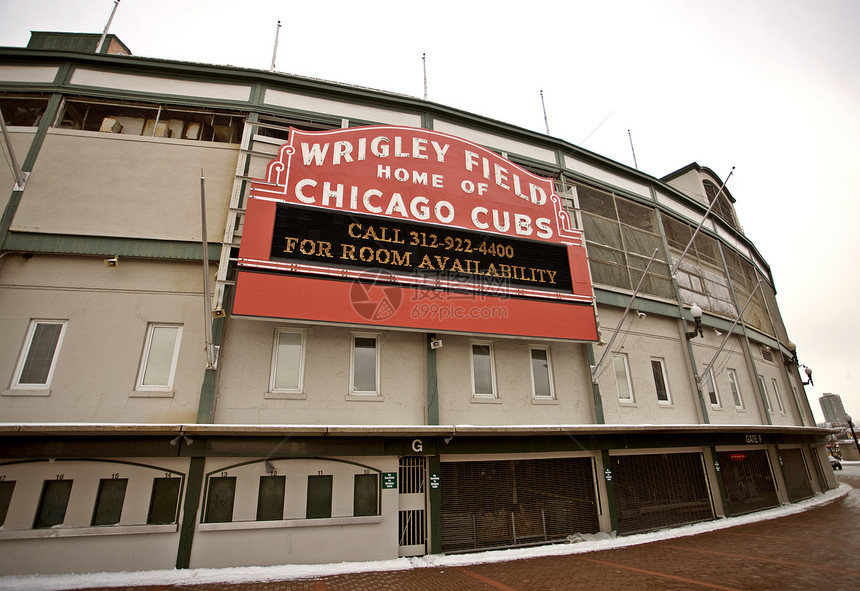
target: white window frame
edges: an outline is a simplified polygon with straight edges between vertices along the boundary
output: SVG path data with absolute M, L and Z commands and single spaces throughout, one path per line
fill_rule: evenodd
M 612 360 L 613 368 L 613 373 L 616 383 L 616 392 L 619 403 L 624 404 L 635 404 L 635 397 L 633 389 L 629 364 L 627 355 L 622 353 L 613 354 Z M 622 398 L 619 386 L 616 363 L 621 360 L 624 371 L 624 375 L 627 387 L 629 398 Z
M 660 400 L 659 395 L 656 391 L 656 382 L 655 385 L 655 394 L 658 394 L 657 400 L 660 405 L 672 405 L 672 399 L 666 367 L 665 359 L 656 357 L 652 357 L 650 360 L 652 369 L 652 376 L 653 374 L 653 363 L 656 362 L 659 364 L 666 394 L 666 400 Z
M 760 389 L 760 391 L 764 394 L 766 409 L 767 413 L 772 413 L 771 401 L 770 400 L 764 378 L 760 373 L 757 377 Z
M 350 358 L 350 371 L 349 396 L 362 398 L 381 397 L 380 381 L 381 355 L 381 348 L 380 344 L 379 333 L 351 333 Z M 359 338 L 373 339 L 375 343 L 375 366 L 374 370 L 375 376 L 375 390 L 358 390 L 355 388 L 356 340 Z
M 546 346 L 529 346 L 529 361 L 533 398 L 541 400 L 550 400 L 555 399 L 554 383 L 550 348 Z M 535 375 L 534 368 L 534 360 L 532 356 L 532 352 L 537 350 L 542 351 L 546 354 L 546 368 L 549 391 L 549 395 L 541 394 L 539 395 L 536 391 Z
M 274 331 L 270 372 L 269 397 L 275 398 L 298 397 L 303 397 L 303 383 L 306 347 L 306 335 L 304 330 L 296 329 L 279 328 Z M 280 388 L 276 386 L 277 380 L 278 357 L 280 336 L 283 334 L 295 334 L 300 336 L 300 347 L 298 363 L 298 379 L 296 388 Z
M 734 369 L 727 369 L 727 374 L 731 391 L 736 409 L 743 409 L 745 408 L 736 370 Z
M 713 370 L 713 366 L 706 371 L 705 378 L 703 381 L 703 385 L 707 386 L 709 384 L 713 388 L 713 392 L 716 402 L 712 401 L 710 389 L 706 391 L 709 405 L 713 408 L 721 408 L 721 401 L 718 387 L 717 386 L 716 377 Z
M 183 329 L 183 325 L 174 323 L 149 323 L 147 329 L 145 343 L 139 366 L 135 389 L 140 392 L 173 392 L 174 379 L 178 361 Z M 151 352 L 152 339 L 155 331 L 160 328 L 173 328 L 177 329 L 168 377 L 167 384 L 153 385 L 147 385 L 143 384 L 144 379 Z
M 778 409 L 781 414 L 785 414 L 786 413 L 784 404 L 782 400 L 777 381 L 775 378 L 771 378 L 771 382 L 773 389 L 774 396 L 777 403 Z
M 484 341 L 470 341 L 469 348 L 469 361 L 471 380 L 471 387 L 472 397 L 478 399 L 498 399 L 498 393 L 496 377 L 495 364 L 494 347 L 492 342 Z M 489 352 L 490 378 L 492 393 L 476 393 L 475 357 L 474 346 L 488 346 Z
M 36 390 L 47 391 L 50 387 L 59 356 L 59 352 L 61 348 L 68 321 L 64 320 L 32 319 L 30 322 L 28 329 L 15 371 L 11 387 L 17 390 Z M 22 374 L 33 345 L 33 339 L 38 326 L 43 324 L 48 325 L 61 325 L 60 332 L 56 345 L 53 350 L 51 362 L 44 383 L 21 383 Z

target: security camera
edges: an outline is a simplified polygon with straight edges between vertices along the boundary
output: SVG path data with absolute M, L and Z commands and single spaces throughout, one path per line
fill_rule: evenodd
M 118 256 L 114 256 L 116 257 L 109 258 L 104 260 L 104 265 L 109 268 L 118 267 Z
M 437 338 L 435 339 L 431 339 L 430 344 L 431 349 L 435 350 L 440 348 L 443 346 L 442 341 L 442 340 Z

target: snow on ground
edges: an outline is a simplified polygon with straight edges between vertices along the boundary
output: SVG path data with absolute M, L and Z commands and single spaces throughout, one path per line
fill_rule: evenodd
M 244 583 L 324 577 L 363 572 L 392 571 L 431 567 L 451 567 L 502 562 L 530 558 L 576 554 L 612 549 L 694 535 L 795 514 L 830 503 L 851 493 L 853 488 L 844 482 L 838 488 L 804 501 L 743 516 L 726 518 L 654 532 L 618 537 L 602 534 L 582 536 L 583 541 L 524 548 L 453 555 L 435 555 L 379 561 L 305 565 L 285 565 L 266 567 L 241 567 L 214 569 L 196 569 L 54 575 L 36 575 L 0 577 L 0 590 L 19 591 L 52 591 L 102 587 L 173 585 L 189 585 L 211 583 Z

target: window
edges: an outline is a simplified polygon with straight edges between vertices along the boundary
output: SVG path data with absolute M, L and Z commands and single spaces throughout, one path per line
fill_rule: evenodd
M 259 521 L 282 520 L 284 512 L 285 490 L 286 476 L 270 475 L 272 476 L 261 476 L 259 485 L 257 511 L 256 519 Z
M 145 103 L 96 101 L 80 98 L 70 98 L 65 100 L 57 122 L 57 127 L 69 129 L 119 134 L 212 142 L 239 143 L 241 137 L 244 117 L 237 113 L 205 110 L 193 107 L 180 107 Z
M 720 407 L 720 402 L 719 398 L 714 374 L 712 368 L 708 368 L 704 376 L 704 382 L 703 384 L 707 390 L 709 402 L 711 406 L 716 408 Z
M 61 525 L 64 521 L 67 507 L 69 501 L 73 480 L 46 480 L 44 483 L 33 528 L 37 529 L 44 528 L 50 528 L 57 525 Z
M 736 408 L 740 409 L 744 408 L 743 401 L 740 392 L 738 380 L 736 372 L 734 369 L 728 369 L 727 373 L 732 394 L 734 402 Z
M 474 343 L 471 345 L 472 351 L 472 374 L 473 396 L 478 397 L 496 397 L 493 351 L 492 344 L 486 343 Z
M 764 398 L 765 403 L 767 412 L 772 412 L 770 400 L 768 395 L 763 376 L 758 375 L 758 380 L 761 394 Z
M 140 368 L 136 389 L 146 391 L 167 391 L 172 390 L 181 337 L 182 327 L 178 325 L 151 324 L 148 328 L 145 346 Z
M 627 357 L 626 355 L 620 354 L 613 357 L 613 365 L 619 402 L 634 402 Z
M 5 521 L 11 501 L 16 482 L 14 481 L 4 481 L 0 481 L 0 528 L 4 525 Z
M 154 478 L 153 483 L 149 512 L 148 513 L 147 524 L 158 525 L 176 523 L 178 503 L 181 485 L 181 479 L 177 477 L 167 478 Z
M 332 496 L 332 489 L 333 475 L 309 475 L 308 479 L 306 512 L 307 519 L 320 518 L 331 518 Z
M 355 474 L 354 479 L 354 516 L 369 516 L 378 514 L 378 507 L 377 494 L 379 487 L 377 474 Z
M 92 526 L 111 525 L 116 524 L 120 522 L 124 499 L 128 482 L 128 479 L 101 479 L 99 485 L 92 521 Z
M 209 479 L 209 488 L 207 498 L 204 521 L 208 523 L 228 522 L 232 521 L 235 492 L 236 482 L 236 477 L 223 476 L 221 477 L 214 477 Z
M 535 398 L 554 398 L 554 393 L 552 378 L 552 369 L 548 348 L 530 348 L 533 394 Z
M 659 403 L 667 404 L 671 402 L 668 386 L 668 381 L 663 360 L 661 359 L 651 359 L 651 367 L 657 395 L 657 399 Z
M 379 371 L 378 339 L 376 335 L 354 335 L 352 351 L 352 375 L 351 394 L 379 396 L 379 385 L 378 381 Z
M 57 353 L 61 345 L 66 323 L 65 321 L 40 321 L 34 320 L 30 324 L 20 359 L 16 368 L 13 388 L 28 389 L 44 389 L 49 386 L 57 361 Z
M 302 389 L 304 353 L 304 335 L 300 332 L 278 330 L 275 334 L 272 362 L 270 392 L 300 393 Z
M 775 400 L 777 404 L 780 413 L 785 413 L 785 409 L 781 397 L 777 383 L 776 379 L 772 378 L 771 383 L 772 381 L 772 388 Z

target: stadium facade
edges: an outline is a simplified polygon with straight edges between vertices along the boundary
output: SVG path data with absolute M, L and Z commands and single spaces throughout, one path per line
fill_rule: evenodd
M 646 531 L 758 511 L 818 495 L 837 485 L 825 454 L 827 430 L 816 427 L 780 311 L 770 266 L 742 231 L 729 191 L 716 173 L 695 163 L 658 179 L 561 140 L 420 99 L 281 73 L 138 57 L 111 36 L 110 52 L 95 53 L 82 36 L 34 32 L 29 48 L 0 48 L 0 106 L 20 174 L 11 165 L 0 170 L 0 378 L 0 573 L 11 574 L 341 562 L 563 542 L 578 533 Z

